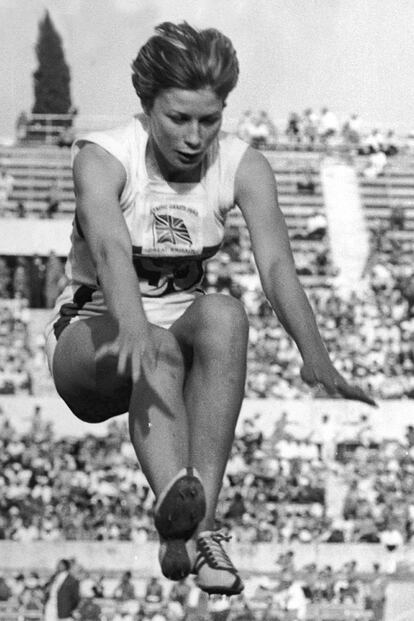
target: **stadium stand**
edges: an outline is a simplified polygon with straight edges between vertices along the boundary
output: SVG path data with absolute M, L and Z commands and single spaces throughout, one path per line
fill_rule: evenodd
M 18 203 L 23 203 L 26 216 L 36 215 L 42 217 L 47 217 L 47 210 L 50 188 L 57 184 L 59 199 L 59 209 L 58 213 L 64 216 L 73 215 L 74 207 L 73 187 L 70 163 L 69 149 L 52 146 L 21 146 L 7 147 L 1 146 L 0 151 L 0 168 L 6 169 L 13 178 L 12 190 L 6 202 L 1 207 L 3 215 L 13 215 L 17 213 L 17 207 Z
M 397 209 L 404 211 L 399 228 L 393 229 L 399 232 L 396 239 L 414 239 L 414 209 L 413 205 L 414 195 L 414 163 L 409 157 L 397 156 L 389 160 L 382 174 L 374 179 L 364 176 L 365 164 L 363 157 L 358 163 L 361 193 L 368 225 L 371 228 L 375 228 L 380 224 L 389 229 L 392 219 L 392 212 Z
M 332 619 L 373 620 L 372 583 L 376 581 L 375 594 L 382 587 L 383 606 L 387 580 L 382 572 L 359 571 L 356 560 L 322 566 L 312 563 L 300 567 L 291 548 L 296 542 L 324 541 L 332 523 L 326 493 L 330 466 L 316 440 L 297 442 L 287 431 L 285 424 L 281 421 L 271 437 L 265 438 L 258 418 L 246 419 L 238 435 L 228 468 L 220 504 L 221 523 L 241 546 L 277 542 L 287 551 L 276 557 L 271 575 L 249 574 L 246 567 L 246 598 L 226 604 L 229 616 L 241 601 L 249 610 L 251 620 L 262 620 L 264 611 L 280 621 Z M 131 452 L 125 427 L 115 422 L 111 423 L 106 437 L 56 438 L 53 427 L 42 418 L 41 409 L 36 408 L 24 433 L 17 433 L 9 416 L 1 415 L 1 511 L 0 538 L 27 545 L 34 541 L 57 542 L 62 539 L 86 541 L 91 538 L 105 541 L 132 540 L 137 547 L 156 537 L 151 518 L 153 498 Z M 114 570 L 105 573 L 87 571 L 73 560 L 73 571 L 81 583 L 82 605 L 86 612 L 93 602 L 101 610 L 99 618 L 110 620 L 127 610 L 134 615 L 140 610 L 151 617 L 156 611 L 174 621 L 174 610 L 167 610 L 172 594 L 170 582 L 161 584 L 161 595 L 156 602 L 148 597 L 148 581 L 136 575 L 132 582 L 135 597 L 124 597 L 117 587 L 122 575 Z M 51 575 L 32 558 L 30 571 L 3 575 L 3 603 L 0 609 L 0 620 L 16 620 L 24 607 L 33 611 L 26 618 L 41 618 L 44 591 L 42 587 Z M 414 455 L 407 458 L 407 446 L 412 453 L 413 435 L 408 433 L 405 444 L 393 444 L 394 452 L 384 443 L 380 459 L 359 441 L 359 458 L 336 463 L 336 474 L 347 480 L 352 476 L 367 493 L 365 464 L 371 463 L 374 474 L 388 468 L 392 462 L 412 468 Z M 353 531 L 358 532 L 356 515 L 343 517 L 352 526 L 346 530 L 351 541 Z M 188 610 L 181 611 L 179 618 L 187 618 L 191 611 L 191 605 Z M 344 506 L 349 512 L 351 503 L 345 494 Z M 349 463 L 358 463 L 359 467 L 349 471 Z M 214 618 L 215 599 L 209 605 Z M 189 579 L 188 594 L 195 587 Z
M 321 164 L 332 143 L 283 143 L 277 134 L 271 151 L 264 149 L 278 180 L 280 205 L 286 217 L 299 276 L 304 283 L 336 365 L 348 376 L 352 375 L 378 399 L 414 399 L 414 294 L 413 271 L 414 227 L 414 165 L 408 154 L 393 155 L 376 178 L 365 174 L 369 155 L 338 149 L 357 170 L 362 205 L 371 237 L 371 253 L 357 290 L 348 298 L 336 286 L 337 269 L 332 260 L 320 171 Z M 297 544 L 323 546 L 335 543 L 376 545 L 392 553 L 413 541 L 414 502 L 412 481 L 414 468 L 413 433 L 401 441 L 379 439 L 361 422 L 356 435 L 343 441 L 317 437 L 295 438 L 280 424 L 272 438 L 265 438 L 253 418 L 237 437 L 225 478 L 217 519 L 243 550 L 264 544 L 286 550 Z M 58 438 L 37 412 L 29 433 L 19 434 L 3 415 L 0 438 L 0 539 L 26 545 L 34 542 L 87 541 L 116 543 L 130 541 L 137 545 L 156 540 L 151 518 L 153 498 L 127 442 L 125 429 L 115 423 L 106 437 Z M 184 604 L 179 608 L 164 582 L 161 600 L 152 609 L 145 597 L 147 582 L 133 575 L 136 596 L 130 605 L 113 597 L 120 572 L 92 573 L 77 567 L 83 590 L 78 619 L 133 620 L 181 621 L 187 619 L 270 621 L 373 620 L 382 619 L 386 581 L 383 573 L 354 571 L 356 567 L 296 566 L 290 555 L 280 556 L 271 575 L 247 575 L 246 596 L 227 603 L 214 600 L 193 604 L 194 586 L 190 579 Z M 327 396 L 305 386 L 298 378 L 300 358 L 261 295 L 257 272 L 251 256 L 249 236 L 237 209 L 229 218 L 229 228 L 222 251 L 208 266 L 205 287 L 243 298 L 252 324 L 246 397 L 302 400 Z M 40 304 L 33 303 L 33 256 L 2 255 L 0 250 L 0 394 L 55 394 L 44 361 L 42 329 L 46 311 L 58 289 L 48 296 L 44 281 Z M 3 219 L 42 218 L 47 229 L 49 217 L 69 222 L 75 213 L 68 147 L 51 145 L 22 144 L 0 148 L 0 166 L 12 179 L 11 190 L 0 207 Z M 42 566 L 22 575 L 5 574 L 2 579 L 11 590 L 8 598 L 0 575 L 0 621 L 43 618 L 42 589 L 50 574 Z M 47 253 L 35 259 L 45 277 L 47 269 Z M 57 214 L 47 208 L 57 195 Z

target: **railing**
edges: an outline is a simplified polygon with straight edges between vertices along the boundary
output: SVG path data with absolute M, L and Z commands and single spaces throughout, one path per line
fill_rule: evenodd
M 305 621 L 374 621 L 373 613 L 358 606 L 323 604 L 312 604 L 307 607 Z M 43 621 L 44 617 L 43 611 L 35 611 L 23 608 L 17 604 L 7 604 L 0 604 L 0 621 Z M 107 598 L 94 600 L 100 608 L 99 620 L 104 621 L 111 621 L 117 613 L 119 609 L 119 601 Z M 297 621 L 297 612 L 294 610 L 284 610 L 278 607 L 273 606 L 272 611 L 275 617 L 280 621 Z M 398 617 L 393 621 L 412 621 L 413 617 L 413 611 Z M 251 607 L 257 621 L 263 617 L 263 610 L 252 605 Z M 136 604 L 138 610 L 138 601 L 132 603 Z M 162 609 L 162 603 L 158 608 Z
M 68 128 L 76 134 L 82 132 L 109 128 L 125 122 L 133 116 L 134 110 L 130 114 L 114 115 L 52 114 L 31 114 L 23 115 L 17 120 L 16 137 L 18 142 L 35 142 L 45 144 L 56 144 Z M 285 150 L 305 153 L 348 152 L 350 147 L 340 134 L 328 144 L 321 142 L 311 145 L 305 143 L 290 140 L 286 133 L 287 119 L 277 119 L 274 124 L 276 128 L 276 138 L 266 146 L 261 147 L 265 150 L 276 151 Z M 395 136 L 396 143 L 401 150 L 408 146 L 409 132 L 400 127 Z M 223 123 L 223 129 L 236 134 L 239 123 L 239 119 L 224 116 Z M 362 138 L 369 135 L 372 126 L 362 127 L 361 134 Z
M 17 140 L 19 143 L 56 144 L 63 140 L 69 143 L 75 118 L 75 114 L 32 114 L 20 120 L 17 127 Z
M 36 611 L 22 608 L 21 604 L 16 601 L 10 601 L 6 602 L 0 602 L 0 621 L 43 621 L 43 611 Z

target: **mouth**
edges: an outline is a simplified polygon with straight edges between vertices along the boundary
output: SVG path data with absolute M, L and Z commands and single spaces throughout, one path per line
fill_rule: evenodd
M 177 151 L 178 156 L 181 161 L 185 163 L 194 163 L 198 161 L 201 157 L 202 156 L 202 152 L 191 153 L 185 152 Z

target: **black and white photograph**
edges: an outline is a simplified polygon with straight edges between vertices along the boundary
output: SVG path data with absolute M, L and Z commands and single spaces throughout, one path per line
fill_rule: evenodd
M 414 621 L 414 94 L 414 3 L 405 0 L 0 0 L 0 621 Z

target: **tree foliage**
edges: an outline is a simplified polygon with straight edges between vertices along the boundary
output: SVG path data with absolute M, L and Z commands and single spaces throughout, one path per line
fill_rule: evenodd
M 39 23 L 38 37 L 35 49 L 38 61 L 38 67 L 33 74 L 35 102 L 32 109 L 32 113 L 47 114 L 68 114 L 71 107 L 70 82 L 70 70 L 65 60 L 61 37 L 55 28 L 47 10 L 44 17 Z

